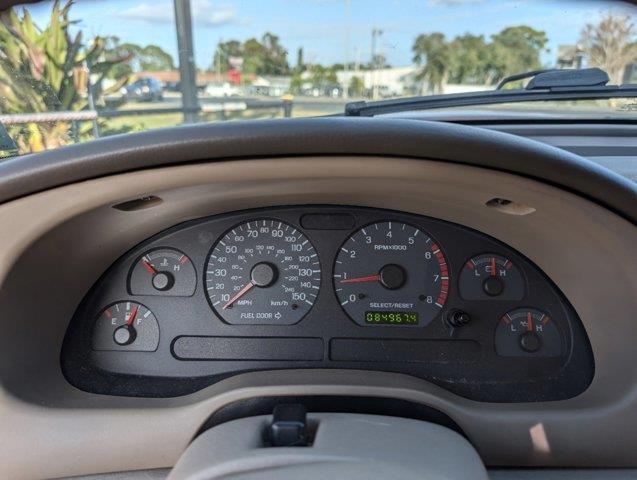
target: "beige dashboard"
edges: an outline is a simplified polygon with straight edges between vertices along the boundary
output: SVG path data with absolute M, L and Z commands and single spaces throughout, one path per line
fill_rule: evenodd
M 232 401 L 253 396 L 316 394 L 369 395 L 410 400 L 434 407 L 451 417 L 463 430 L 488 466 L 637 466 L 630 445 L 637 443 L 637 369 L 632 368 L 637 308 L 637 231 L 630 222 L 575 194 L 524 177 L 471 166 L 393 157 L 320 156 L 226 161 L 147 169 L 70 184 L 0 204 L 0 361 L 0 439 L 0 475 L 4 478 L 42 478 L 172 466 L 206 419 L 217 409 Z M 128 398 L 85 393 L 69 385 L 60 369 L 60 350 L 69 319 L 92 284 L 121 254 L 149 236 L 187 220 L 249 208 L 306 204 L 368 206 L 421 214 L 471 227 L 510 245 L 532 260 L 557 284 L 578 313 L 590 339 L 595 361 L 595 376 L 589 388 L 579 396 L 565 401 L 525 404 L 490 404 L 463 399 L 422 380 L 399 374 L 345 370 L 302 370 L 247 373 L 227 379 L 194 394 L 170 399 Z M 116 210 L 113 205 L 151 195 L 162 199 L 146 208 L 128 211 Z M 495 208 L 486 204 L 496 197 L 513 201 L 509 208 Z

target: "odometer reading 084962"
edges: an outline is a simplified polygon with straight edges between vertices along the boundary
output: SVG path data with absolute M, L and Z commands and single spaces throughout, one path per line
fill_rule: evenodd
M 209 300 L 216 313 L 226 322 L 232 324 L 294 324 L 301 320 L 313 305 L 319 291 L 321 274 L 320 263 L 316 252 L 310 241 L 290 224 L 269 219 L 246 222 L 228 231 L 219 240 L 209 255 L 205 281 Z
M 357 323 L 364 326 L 387 325 L 424 327 L 435 317 L 446 302 L 449 286 L 449 275 L 447 263 L 441 249 L 428 234 L 418 228 L 399 222 L 380 222 L 366 226 L 349 237 L 339 250 L 334 269 L 334 284 L 336 293 L 343 309 Z

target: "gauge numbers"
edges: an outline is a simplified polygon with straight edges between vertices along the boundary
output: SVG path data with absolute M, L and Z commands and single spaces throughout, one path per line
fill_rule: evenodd
M 293 324 L 299 322 L 310 310 L 318 296 L 321 278 L 321 270 L 318 256 L 311 242 L 294 227 L 281 221 L 268 219 L 248 222 L 231 229 L 216 244 L 209 255 L 205 279 L 208 298 L 215 312 L 226 322 L 232 324 Z
M 425 326 L 435 317 L 446 302 L 449 286 L 449 273 L 446 260 L 438 244 L 424 231 L 404 223 L 387 221 L 371 224 L 361 229 L 348 238 L 339 250 L 334 269 L 334 283 L 336 294 L 343 309 L 359 325 Z

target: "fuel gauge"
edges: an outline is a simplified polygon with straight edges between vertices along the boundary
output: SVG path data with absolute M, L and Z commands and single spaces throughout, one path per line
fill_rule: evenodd
M 555 323 L 547 313 L 534 308 L 521 308 L 510 311 L 501 317 L 495 332 L 495 345 L 496 353 L 501 356 L 557 357 L 562 355 L 562 337 Z
M 137 259 L 131 270 L 129 277 L 129 292 L 133 295 L 156 295 L 179 296 L 193 296 L 196 286 L 196 275 L 194 267 L 188 256 L 175 249 L 169 248 L 159 248 L 147 252 Z
M 519 301 L 524 297 L 525 289 L 525 283 L 519 268 L 507 258 L 500 255 L 485 253 L 472 258 L 465 264 L 460 274 L 459 283 L 459 291 L 462 298 L 466 300 L 500 300 Z
M 113 304 L 104 309 L 97 318 L 93 331 L 92 345 L 94 350 L 119 350 L 142 351 L 155 351 L 159 343 L 159 326 L 155 316 L 146 306 L 130 301 L 121 301 Z

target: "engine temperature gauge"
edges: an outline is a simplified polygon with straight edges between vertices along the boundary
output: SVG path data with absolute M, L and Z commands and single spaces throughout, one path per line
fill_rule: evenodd
M 180 296 L 193 296 L 197 281 L 194 267 L 188 256 L 173 248 L 160 248 L 147 252 L 135 261 L 129 276 L 129 292 L 133 295 L 157 295 Z
M 467 261 L 461 272 L 459 282 L 459 290 L 461 297 L 467 300 L 483 300 L 491 299 L 519 301 L 524 297 L 525 289 L 525 282 L 519 269 L 509 259 L 499 255 L 487 253 L 474 257 Z
M 540 310 L 532 308 L 520 308 L 510 311 L 501 317 L 495 332 L 495 348 L 498 355 L 503 356 L 559 357 L 562 353 L 562 339 L 558 327 L 548 314 Z
M 113 304 L 104 309 L 98 317 L 94 326 L 92 344 L 94 350 L 119 350 L 142 351 L 155 351 L 159 343 L 159 327 L 155 315 L 145 306 L 135 302 L 127 301 L 121 301 Z

